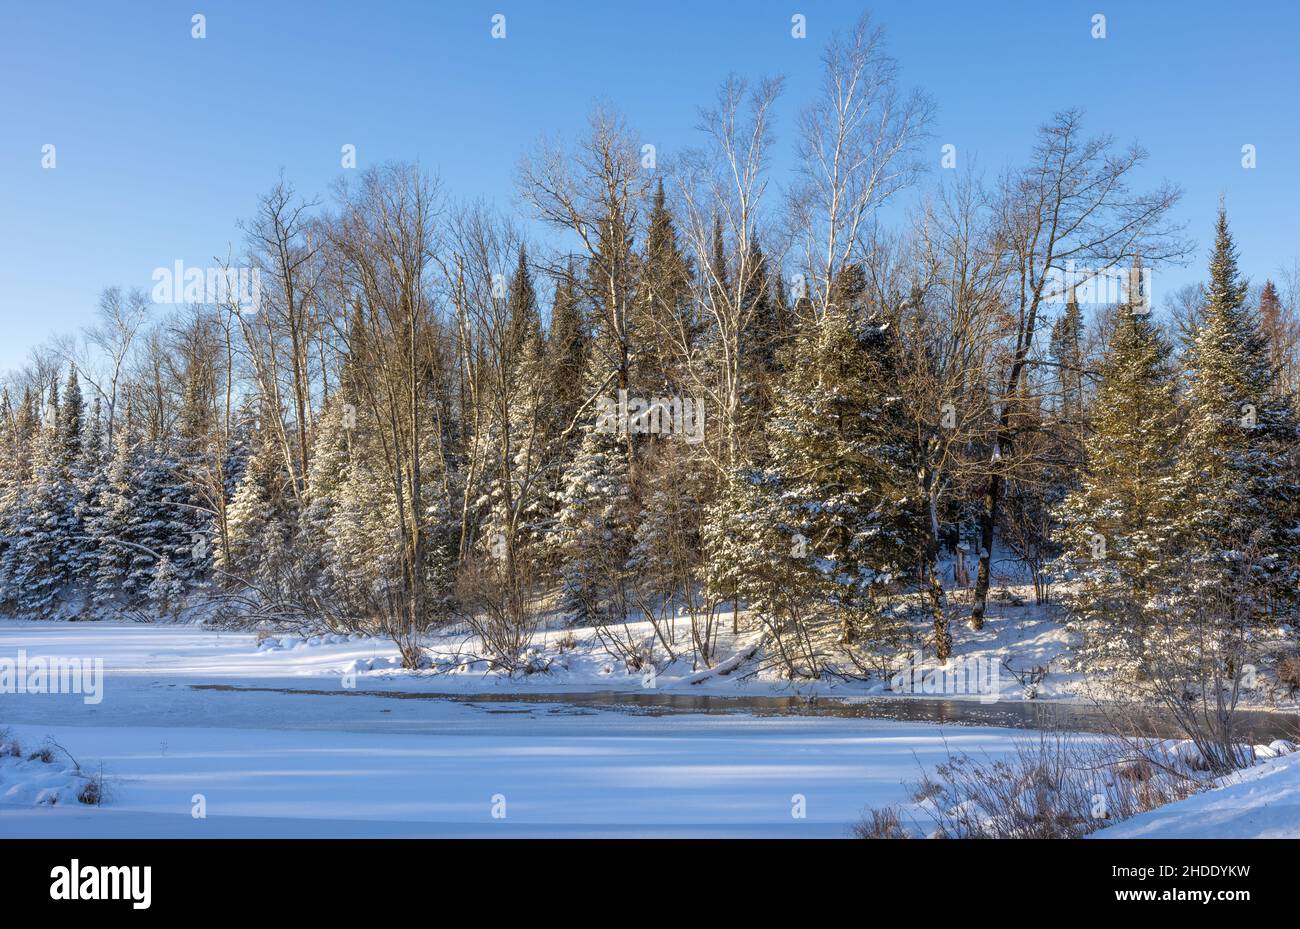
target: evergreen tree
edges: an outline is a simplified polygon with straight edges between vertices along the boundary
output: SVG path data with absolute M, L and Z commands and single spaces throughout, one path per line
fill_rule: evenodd
M 546 347 L 546 367 L 550 377 L 548 392 L 557 408 L 557 421 L 567 428 L 583 399 L 583 380 L 587 362 L 588 335 L 587 326 L 573 281 L 573 270 L 571 266 L 569 272 L 557 279 Z
M 1085 464 L 1079 488 L 1067 496 L 1058 513 L 1061 528 L 1057 537 L 1064 550 L 1057 570 L 1073 583 L 1066 602 L 1072 619 L 1083 635 L 1082 657 L 1091 670 L 1134 670 L 1145 656 L 1149 612 L 1166 606 L 1170 585 L 1176 582 L 1177 537 L 1175 523 L 1180 504 L 1175 477 L 1179 431 L 1174 373 L 1170 361 L 1172 348 L 1144 315 L 1123 306 L 1115 314 L 1101 364 L 1101 380 L 1092 408 L 1092 431 L 1084 444 Z
M 140 451 L 139 462 L 130 496 L 131 513 L 127 527 L 127 539 L 135 544 L 123 586 L 133 604 L 141 605 L 166 591 L 163 602 L 169 612 L 179 608 L 178 592 L 188 591 L 201 577 L 207 558 L 206 536 L 203 515 L 195 509 L 192 487 L 184 480 L 182 465 L 170 439 L 163 437 L 145 443 Z
M 573 426 L 584 401 L 584 375 L 588 362 L 589 335 L 570 267 L 568 272 L 557 279 L 545 352 L 546 396 L 550 405 L 554 432 L 543 494 L 548 498 L 546 509 L 553 517 L 559 510 L 563 494 L 565 468 L 573 460 L 581 443 L 582 430 Z
M 348 403 L 340 392 L 331 397 L 318 418 L 313 435 L 306 504 L 302 510 L 299 537 L 302 542 L 305 575 L 310 578 L 317 595 L 332 603 L 341 603 L 347 586 L 338 574 L 339 560 L 332 529 L 343 489 L 348 479 L 351 436 L 357 413 L 355 405 Z
M 250 458 L 227 510 L 228 550 L 223 553 L 223 569 L 250 581 L 268 595 L 288 595 L 284 587 L 287 551 L 296 521 L 287 493 L 290 478 L 277 448 L 263 436 Z
M 27 489 L 30 479 L 32 441 L 36 428 L 31 389 L 26 389 L 16 410 L 12 405 L 7 387 L 0 400 L 4 418 L 4 461 L 0 473 L 0 603 L 6 611 L 16 610 L 16 597 L 20 589 L 16 582 L 21 564 L 19 536 L 26 521 Z
M 69 555 L 71 491 L 66 461 L 58 387 L 56 383 L 51 386 L 33 451 L 31 483 L 20 511 L 23 520 L 15 528 L 11 582 L 14 586 L 16 611 L 31 618 L 49 618 L 56 611 L 60 597 L 68 588 L 72 571 Z
M 702 526 L 704 514 L 702 504 L 707 485 L 699 460 L 691 454 L 687 443 L 675 438 L 657 444 L 653 455 L 642 465 L 644 469 L 642 517 L 634 532 L 634 541 L 628 561 L 628 568 L 641 584 L 664 598 L 689 596 L 704 579 L 703 572 Z
M 125 582 L 132 563 L 133 553 L 130 539 L 135 475 L 139 466 L 139 457 L 128 426 L 121 426 L 115 432 L 112 453 L 94 511 L 89 518 L 86 529 L 95 550 L 93 602 L 103 608 L 121 605 L 126 599 Z
M 519 248 L 516 271 L 511 277 L 507 301 L 508 330 L 504 347 L 505 356 L 512 359 L 519 358 L 526 343 L 540 333 L 540 318 L 538 310 L 536 293 L 531 274 L 528 267 L 526 249 L 522 244 Z
M 1052 357 L 1055 363 L 1060 399 L 1060 416 L 1068 422 L 1077 422 L 1082 415 L 1083 403 L 1083 389 L 1082 326 L 1080 310 L 1073 289 L 1071 289 L 1065 311 L 1052 327 L 1050 345 Z
M 741 394 L 741 415 L 749 430 L 758 433 L 771 408 L 774 389 L 782 374 L 781 360 L 793 334 L 793 320 L 788 310 L 783 289 L 773 287 L 767 258 L 755 240 L 751 246 L 743 297 L 746 324 L 742 333 L 740 347 L 742 361 L 740 370 L 745 382 Z
M 1180 468 L 1181 531 L 1188 555 L 1188 590 L 1195 601 L 1252 585 L 1261 586 L 1274 609 L 1293 609 L 1300 580 L 1300 495 L 1297 479 L 1297 450 L 1300 438 L 1293 412 L 1277 390 L 1268 342 L 1246 300 L 1247 284 L 1239 275 L 1236 250 L 1223 208 L 1219 211 L 1204 318 L 1189 354 L 1189 415 Z M 1239 614 L 1235 621 L 1249 624 L 1260 617 Z M 1242 596 L 1239 610 L 1255 611 Z
M 3 457 L 0 461 L 0 608 L 10 611 L 13 607 L 12 597 L 13 589 L 8 576 L 11 569 L 11 552 L 18 524 L 15 518 L 20 502 L 22 490 L 22 463 L 20 450 L 23 446 L 20 442 L 18 432 L 18 416 L 13 406 L 8 388 L 4 387 L 0 392 L 0 451 Z
M 515 528 L 518 543 L 532 552 L 551 533 L 555 507 L 547 482 L 556 469 L 556 436 L 562 427 L 556 420 L 553 402 L 547 392 L 548 383 L 544 342 L 539 331 L 534 331 L 524 344 L 513 377 L 512 403 L 509 414 L 509 426 L 512 437 L 512 454 L 511 471 L 514 487 L 511 496 L 516 512 Z
M 545 347 L 535 295 L 524 252 L 521 247 L 518 268 L 512 280 L 507 307 L 508 333 L 494 367 L 487 412 L 490 453 L 484 504 L 487 511 L 480 539 L 485 547 L 524 546 L 539 538 L 543 530 L 541 523 L 549 508 L 542 476 L 550 451 L 551 412 L 546 394 Z
M 73 512 L 76 528 L 76 538 L 71 548 L 74 562 L 73 572 L 78 589 L 82 591 L 88 602 L 92 600 L 98 566 L 98 540 L 95 534 L 107 485 L 107 461 L 105 453 L 105 428 L 101 402 L 96 398 L 82 434 L 81 448 L 72 472 L 75 502 Z
M 732 511 L 753 533 L 742 542 L 752 550 L 735 560 L 749 569 L 740 581 L 741 594 L 751 602 L 793 586 L 810 603 L 825 607 L 837 622 L 841 641 L 850 642 L 877 621 L 877 595 L 911 569 L 919 547 L 920 503 L 911 496 L 913 481 L 907 465 L 903 412 L 894 393 L 896 379 L 886 330 L 878 320 L 854 321 L 852 307 L 837 303 L 798 336 L 785 362 L 786 376 L 775 392 L 773 412 L 767 426 L 768 464 L 745 475 L 731 490 Z M 780 565 L 775 582 L 764 575 L 766 565 Z M 715 561 L 724 553 L 713 551 Z
M 681 252 L 671 210 L 667 206 L 663 182 L 659 179 L 652 203 L 638 286 L 638 311 L 634 329 L 644 335 L 637 340 L 632 380 L 638 391 L 646 395 L 677 391 L 679 378 L 676 368 L 682 346 L 689 350 L 698 338 L 699 330 L 690 296 L 691 265 Z
M 1290 402 L 1300 416 L 1300 318 L 1295 307 L 1289 307 L 1284 304 L 1275 284 L 1269 279 L 1262 288 L 1259 297 L 1260 326 L 1268 342 L 1270 363 L 1275 373 L 1275 385 L 1280 396 Z
M 626 605 L 623 571 L 632 545 L 634 513 L 627 453 L 630 436 L 621 435 L 617 419 L 589 409 L 582 424 L 581 443 L 572 462 L 566 467 L 555 536 L 552 540 L 560 563 L 565 610 L 581 622 L 619 620 L 625 615 Z M 588 389 L 595 394 L 599 385 L 607 381 L 601 361 L 605 356 L 594 352 L 587 376 Z
M 52 384 L 41 425 L 35 431 L 29 483 L 5 503 L 9 515 L 13 520 L 4 572 L 8 583 L 12 585 L 12 605 L 19 613 L 37 618 L 54 615 L 75 599 L 83 541 L 76 473 L 83 437 L 83 403 L 75 368 L 70 373 L 61 399 L 56 384 Z
M 175 613 L 184 600 L 186 586 L 174 567 L 169 555 L 164 554 L 155 563 L 150 581 L 146 591 L 148 602 L 153 614 L 161 618 Z

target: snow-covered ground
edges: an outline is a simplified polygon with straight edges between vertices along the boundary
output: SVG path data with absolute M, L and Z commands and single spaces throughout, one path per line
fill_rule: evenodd
M 601 691 L 765 697 L 812 692 L 861 700 L 884 693 L 881 682 L 795 685 L 740 661 L 730 674 L 701 674 L 683 662 L 660 673 L 650 688 L 642 676 L 625 672 L 581 629 L 549 673 L 508 677 L 474 665 L 455 671 L 401 672 L 395 647 L 387 640 L 355 637 L 266 638 L 198 626 L 10 621 L 0 623 L 0 662 L 59 658 L 103 661 L 102 694 L 0 693 L 0 728 L 29 751 L 53 740 L 93 773 L 102 763 L 109 798 L 96 809 L 74 803 L 77 781 L 61 754 L 52 765 L 23 757 L 0 762 L 0 836 L 516 836 L 557 835 L 846 836 L 865 808 L 900 804 L 923 772 L 961 752 L 994 761 L 1036 734 L 1024 730 L 859 718 L 638 711 L 583 702 L 578 695 Z M 1232 784 L 1106 830 L 1106 835 L 1300 834 L 1300 756 L 1289 756 L 1247 772 Z M 963 633 L 963 654 L 1017 665 L 1040 663 L 1063 647 L 1064 635 L 1034 607 L 1005 607 L 996 613 L 983 634 Z M 462 635 L 429 641 L 437 669 L 474 650 Z M 745 655 L 755 639 L 743 631 L 722 653 Z M 998 691 L 1009 702 L 1025 699 L 1014 678 Z M 1064 680 L 1039 698 L 1070 699 Z M 535 702 L 545 693 L 566 695 L 557 702 Z
M 387 642 L 365 639 L 276 648 L 259 647 L 255 636 L 186 626 L 12 622 L 0 625 L 0 658 L 99 657 L 106 667 L 102 698 L 97 704 L 77 694 L 0 694 L 0 724 L 25 746 L 53 738 L 89 768 L 103 764 L 109 795 L 105 807 L 0 802 L 0 836 L 590 835 L 705 835 L 844 836 L 864 807 L 897 803 L 920 772 L 958 750 L 997 756 L 1028 734 L 1012 730 L 855 719 L 700 714 L 644 715 L 572 705 L 432 699 L 397 699 L 345 689 L 343 669 L 396 654 Z M 534 678 L 365 672 L 365 691 L 537 688 Z M 309 688 L 318 693 L 194 689 L 195 684 Z M 611 677 L 601 668 L 574 674 L 561 685 L 580 690 Z M 640 687 L 639 679 L 618 673 L 619 686 Z
M 25 746 L 9 732 L 0 730 L 0 804 L 14 804 L 26 806 L 69 806 L 77 804 L 89 778 L 76 769 L 76 765 L 55 748 L 45 743 Z
M 1300 838 L 1300 752 L 1264 760 L 1255 766 L 1218 780 L 1215 788 L 1134 817 L 1093 834 L 1092 838 Z
M 384 712 L 372 697 L 348 702 L 348 717 L 328 725 L 311 719 L 318 709 L 283 704 L 326 697 L 265 699 L 266 728 L 69 726 L 27 725 L 12 727 L 20 738 L 54 737 L 74 751 L 102 761 L 109 778 L 110 802 L 105 808 L 0 806 L 0 834 L 15 836 L 125 835 L 238 836 L 576 835 L 844 836 L 865 805 L 897 802 L 923 766 L 939 763 L 951 749 L 1000 754 L 1020 732 L 886 722 L 693 716 L 645 718 L 608 713 L 581 715 L 479 709 L 440 702 L 402 713 L 364 732 L 361 716 Z M 191 816 L 200 795 L 207 818 Z
M 434 661 L 431 670 L 402 672 L 397 649 L 389 639 L 356 636 L 274 634 L 259 641 L 252 635 L 198 626 L 0 620 L 0 637 L 7 643 L 20 633 L 28 654 L 99 656 L 114 676 L 221 680 L 229 683 L 278 682 L 279 686 L 335 687 L 362 690 L 408 690 L 440 693 L 642 691 L 647 689 L 732 695 L 927 696 L 921 688 L 900 695 L 889 678 L 875 673 L 870 679 L 788 680 L 779 665 L 760 654 L 742 662 L 762 637 L 742 613 L 741 630 L 732 636 L 729 614 L 722 619 L 718 661 L 712 669 L 694 666 L 687 657 L 670 662 L 660 645 L 653 654 L 658 671 L 651 683 L 639 672 L 630 672 L 602 645 L 594 628 L 549 628 L 535 634 L 535 651 L 544 673 L 510 675 L 491 669 L 475 637 L 462 633 L 434 634 L 423 643 Z M 955 637 L 954 658 L 980 669 L 981 679 L 994 685 L 991 692 L 944 693 L 945 698 L 1018 703 L 1028 696 L 1018 672 L 1048 667 L 1047 677 L 1033 688 L 1035 700 L 1072 699 L 1079 677 L 1066 671 L 1062 662 L 1071 638 L 1045 609 L 1032 605 L 1032 596 L 1024 606 L 993 600 L 985 628 L 978 632 L 963 627 Z M 626 634 L 648 644 L 657 638 L 649 622 L 632 622 Z M 691 654 L 689 620 L 681 619 L 675 629 L 681 655 Z M 905 644 L 896 659 L 904 662 L 916 652 Z M 928 654 L 920 666 L 925 673 L 936 667 Z M 917 628 L 917 645 L 928 630 Z

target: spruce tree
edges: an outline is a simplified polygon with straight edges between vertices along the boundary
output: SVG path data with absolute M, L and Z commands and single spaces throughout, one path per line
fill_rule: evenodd
M 1068 422 L 1077 422 L 1082 415 L 1083 403 L 1083 387 L 1082 324 L 1080 310 L 1073 289 L 1071 289 L 1064 313 L 1052 326 L 1050 348 L 1056 371 L 1060 400 L 1060 417 Z
M 834 304 L 819 319 L 804 329 L 788 351 L 785 377 L 775 391 L 773 411 L 765 432 L 769 459 L 765 467 L 749 472 L 732 492 L 733 513 L 756 534 L 745 541 L 751 551 L 736 561 L 757 571 L 741 579 L 741 593 L 751 601 L 775 587 L 763 573 L 765 564 L 782 566 L 775 584 L 780 588 L 796 587 L 809 602 L 834 617 L 841 641 L 848 643 L 871 629 L 878 618 L 878 595 L 909 572 L 918 552 L 920 511 L 907 461 L 903 410 L 895 391 L 896 375 L 886 328 L 878 319 L 854 320 L 851 306 Z M 948 643 L 938 643 L 943 658 Z
M 80 525 L 76 465 L 82 451 L 84 406 L 75 369 L 71 370 L 61 398 L 56 384 L 51 384 L 49 398 L 32 449 L 31 478 L 11 515 L 20 518 L 13 526 L 13 547 L 6 571 L 14 593 L 14 607 L 21 613 L 35 618 L 53 616 L 74 600 L 79 571 L 83 531 Z
M 86 421 L 83 431 L 80 451 L 73 469 L 72 479 L 75 497 L 74 514 L 77 536 L 72 548 L 74 563 L 73 571 L 76 585 L 85 597 L 88 604 L 92 600 L 98 566 L 98 550 L 99 540 L 96 535 L 107 485 L 107 460 L 105 452 L 105 428 L 101 401 L 97 397 L 93 403 L 90 417 Z
M 352 430 L 355 426 L 357 412 L 355 405 L 348 403 L 341 392 L 336 392 L 325 405 L 315 425 L 308 476 L 306 504 L 301 511 L 299 536 L 303 550 L 300 555 L 304 562 L 304 573 L 310 580 L 316 595 L 333 604 L 341 604 L 345 587 L 338 574 L 339 563 L 332 529 L 343 489 L 348 477 Z
M 1204 319 L 1189 353 L 1189 409 L 1180 470 L 1180 529 L 1187 552 L 1188 593 L 1197 601 L 1217 596 L 1228 590 L 1242 591 L 1234 621 L 1248 624 L 1260 619 L 1259 612 L 1293 611 L 1300 577 L 1300 484 L 1297 480 L 1297 450 L 1300 438 L 1294 413 L 1278 392 L 1268 344 L 1255 312 L 1246 304 L 1247 284 L 1239 274 L 1236 248 L 1222 207 L 1218 217 Z M 1261 589 L 1268 608 L 1262 611 L 1243 595 L 1248 588 Z
M 284 580 L 285 558 L 295 522 L 294 511 L 287 498 L 289 476 L 278 449 L 263 436 L 250 459 L 227 510 L 228 550 L 223 553 L 223 568 L 237 576 L 249 581 L 269 596 L 287 594 L 280 586 Z
M 1058 511 L 1058 540 L 1064 549 L 1056 570 L 1068 581 L 1066 602 L 1070 617 L 1083 636 L 1081 656 L 1090 669 L 1104 671 L 1133 670 L 1143 661 L 1150 611 L 1164 608 L 1170 585 L 1176 581 L 1178 491 L 1175 478 L 1179 432 L 1175 377 L 1170 361 L 1172 348 L 1146 316 L 1123 306 L 1115 311 L 1101 364 L 1101 379 L 1092 408 L 1092 430 L 1084 444 L 1085 464 L 1078 489 L 1069 494 Z
M 676 391 L 680 379 L 676 370 L 680 349 L 694 346 L 699 330 L 690 296 L 691 264 L 681 252 L 672 213 L 667 205 L 663 182 L 659 179 L 652 203 L 638 285 L 637 313 L 633 329 L 640 334 L 636 344 L 632 380 L 638 392 L 648 397 Z
M 206 547 L 198 543 L 206 537 L 200 530 L 200 513 L 195 510 L 192 489 L 184 480 L 181 463 L 168 437 L 163 436 L 142 444 L 129 498 L 130 506 L 127 539 L 134 543 L 124 584 L 130 602 L 139 607 L 153 601 L 154 590 L 170 591 L 162 603 L 170 613 L 181 605 L 173 592 L 188 588 L 200 577 L 200 565 L 206 560 Z M 158 582 L 160 570 L 165 581 Z
M 581 425 L 581 442 L 573 460 L 566 467 L 553 545 L 559 560 L 565 609 L 579 622 L 603 622 L 624 617 L 626 610 L 623 568 L 631 551 L 634 514 L 627 450 L 630 437 L 620 434 L 619 424 L 610 418 L 602 419 L 594 408 L 589 408 Z M 606 381 L 599 352 L 593 354 L 587 378 L 588 388 L 594 395 L 599 385 Z
M 513 359 L 518 357 L 527 341 L 540 331 L 540 319 L 537 307 L 536 293 L 528 263 L 526 249 L 521 245 L 518 251 L 516 272 L 511 276 L 507 301 L 507 328 L 504 350 L 506 357 Z
M 584 401 L 584 375 L 588 362 L 589 335 L 570 267 L 568 271 L 556 280 L 554 298 L 545 349 L 546 395 L 550 404 L 554 433 L 543 492 L 548 499 L 546 510 L 553 516 L 559 512 L 563 496 L 565 469 L 574 458 L 581 443 L 583 431 L 575 422 Z M 554 532 L 553 524 L 548 530 L 548 542 L 545 551 L 554 554 L 549 541 Z
M 127 599 L 125 583 L 134 554 L 130 537 L 133 508 L 134 481 L 139 465 L 139 458 L 129 425 L 120 425 L 115 432 L 112 451 L 95 509 L 87 524 L 87 532 L 94 545 L 95 559 L 92 599 L 97 607 L 108 609 L 124 604 Z M 130 419 L 129 408 L 126 419 Z
M 18 435 L 18 412 L 14 409 L 8 387 L 0 389 L 0 447 L 0 516 L 0 609 L 8 611 L 13 609 L 13 587 L 9 579 L 11 554 L 16 537 L 18 523 L 16 519 L 22 492 L 22 459 L 20 449 L 24 447 Z

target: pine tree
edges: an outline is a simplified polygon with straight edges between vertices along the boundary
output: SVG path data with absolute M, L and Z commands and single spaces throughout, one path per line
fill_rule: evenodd
M 741 415 L 749 431 L 759 432 L 770 411 L 775 387 L 782 375 L 781 360 L 793 334 L 793 320 L 787 306 L 783 289 L 773 287 L 767 258 L 755 240 L 751 246 L 743 298 L 746 324 L 741 335 L 741 372 L 745 381 L 741 396 Z
M 52 385 L 33 455 L 32 481 L 26 504 L 25 521 L 17 530 L 15 573 L 12 579 L 17 593 L 16 606 L 20 613 L 36 618 L 46 618 L 58 611 L 63 597 L 71 591 L 75 565 L 73 549 L 77 538 L 72 465 L 81 437 L 81 398 L 74 372 L 70 379 L 65 403 L 61 404 L 57 384 Z
M 295 520 L 292 506 L 286 498 L 289 478 L 282 456 L 272 443 L 263 437 L 250 458 L 227 510 L 228 550 L 222 554 L 223 569 L 252 583 L 269 596 L 282 596 L 288 593 L 284 588 L 285 554 L 291 541 Z
M 636 514 L 630 475 L 635 455 L 634 436 L 616 422 L 608 422 L 593 403 L 583 409 L 576 433 L 581 439 L 564 470 L 555 533 L 548 546 L 559 562 L 565 609 L 577 619 L 588 623 L 622 619 L 626 614 L 625 566 L 631 547 Z M 619 391 L 630 388 L 635 292 L 631 230 L 620 208 L 613 208 L 600 226 L 597 254 L 588 265 L 589 291 L 596 310 L 580 397 L 615 402 Z
M 1270 280 L 1265 282 L 1259 296 L 1260 326 L 1268 341 L 1270 363 L 1275 373 L 1276 387 L 1282 398 L 1289 400 L 1294 410 L 1300 415 L 1300 316 L 1295 308 L 1284 305 L 1275 284 Z
M 546 347 L 546 367 L 550 376 L 548 392 L 557 408 L 557 421 L 567 428 L 583 399 L 583 379 L 587 363 L 588 329 L 573 282 L 573 270 L 571 266 L 568 272 L 557 279 Z
M 22 536 L 29 524 L 30 490 L 34 452 L 40 431 L 40 420 L 35 397 L 30 387 L 25 389 L 16 409 L 9 409 L 8 394 L 5 394 L 5 470 L 0 476 L 0 603 L 8 612 L 18 611 L 18 595 L 22 593 L 23 545 Z
M 672 213 L 667 205 L 663 182 L 659 179 L 653 199 L 639 277 L 637 313 L 633 329 L 643 336 L 638 338 L 631 380 L 641 394 L 650 395 L 675 392 L 679 378 L 677 370 L 678 354 L 683 347 L 688 351 L 698 337 L 699 327 L 690 298 L 691 264 L 681 252 Z
M 173 615 L 184 600 L 185 585 L 177 573 L 169 555 L 164 554 L 156 561 L 146 593 L 153 615 L 159 617 Z
M 131 510 L 127 525 L 127 540 L 134 543 L 123 587 L 134 606 L 148 603 L 161 567 L 166 575 L 164 589 L 171 591 L 178 585 L 188 588 L 198 577 L 200 563 L 206 559 L 206 548 L 199 543 L 207 536 L 199 530 L 190 487 L 184 480 L 180 461 L 168 439 L 161 437 L 145 443 L 141 448 L 129 498 Z M 170 594 L 165 604 L 170 612 L 181 605 Z
M 105 453 L 105 429 L 101 402 L 97 397 L 92 406 L 92 411 L 83 433 L 80 453 L 73 470 L 73 482 L 75 489 L 75 518 L 79 537 L 73 548 L 74 560 L 74 574 L 77 586 L 83 593 L 88 601 L 92 600 L 99 563 L 97 528 L 101 523 L 104 499 L 108 486 L 108 463 Z
M 364 615 L 400 592 L 402 569 L 400 558 L 401 541 L 396 530 L 398 505 L 390 480 L 386 478 L 369 423 L 362 420 L 353 432 L 346 474 L 335 501 L 329 530 L 333 552 L 333 576 L 346 595 L 344 600 Z
M 533 331 L 523 346 L 513 376 L 512 403 L 509 413 L 512 453 L 511 472 L 515 485 L 511 496 L 516 510 L 515 529 L 518 543 L 532 553 L 552 531 L 555 506 L 547 484 L 548 476 L 556 471 L 556 437 L 561 427 L 554 417 L 554 406 L 547 392 L 545 345 L 539 331 Z
M 340 392 L 335 394 L 325 405 L 315 425 L 308 477 L 307 500 L 300 517 L 301 525 L 298 535 L 302 543 L 300 557 L 304 562 L 304 574 L 311 579 L 317 595 L 336 605 L 342 602 L 346 585 L 338 575 L 339 562 L 332 530 L 342 492 L 348 478 L 350 463 L 351 432 L 355 426 L 357 410 Z
M 130 524 L 133 506 L 134 478 L 140 461 L 128 426 L 120 426 L 115 432 L 112 452 L 96 507 L 87 525 L 87 531 L 95 551 L 93 603 L 102 608 L 110 608 L 126 602 L 125 582 L 133 557 L 130 538 Z
M 624 617 L 626 610 L 623 569 L 631 549 L 634 514 L 627 456 L 628 437 L 619 434 L 618 424 L 600 420 L 589 411 L 590 419 L 582 424 L 582 441 L 574 458 L 566 469 L 556 532 L 553 541 L 560 563 L 565 610 L 580 622 L 601 622 Z M 603 379 L 595 355 L 588 379 L 592 392 Z
M 907 466 L 903 412 L 893 389 L 896 382 L 886 329 L 878 320 L 853 321 L 853 307 L 836 303 L 803 332 L 787 352 L 786 376 L 775 392 L 773 411 L 766 432 L 769 461 L 765 467 L 749 472 L 731 489 L 733 513 L 755 533 L 743 541 L 751 550 L 735 560 L 756 572 L 741 578 L 741 592 L 752 604 L 768 593 L 792 588 L 835 618 L 842 642 L 850 642 L 876 622 L 879 592 L 902 578 L 915 562 L 920 524 L 919 502 L 910 495 L 914 482 Z M 763 575 L 764 565 L 780 565 L 775 582 Z
M 543 489 L 550 525 L 547 530 L 546 567 L 552 567 L 554 548 L 550 543 L 555 531 L 554 519 L 562 504 L 565 470 L 576 455 L 584 433 L 574 422 L 584 401 L 584 376 L 588 362 L 589 335 L 573 280 L 573 267 L 567 273 L 557 278 L 545 352 L 546 396 L 550 405 L 554 432 Z
M 513 359 L 519 357 L 526 343 L 540 332 L 540 317 L 538 312 L 536 293 L 531 273 L 528 267 L 526 248 L 521 245 L 518 251 L 517 268 L 511 277 L 507 299 L 507 331 L 504 352 L 507 357 Z
M 1258 585 L 1273 609 L 1293 609 L 1300 580 L 1300 488 L 1297 481 L 1297 450 L 1300 438 L 1293 412 L 1278 392 L 1268 346 L 1257 317 L 1246 304 L 1247 285 L 1239 275 L 1236 250 L 1223 208 L 1219 210 L 1204 319 L 1189 354 L 1189 416 L 1180 468 L 1181 530 L 1187 550 L 1189 593 L 1196 600 Z M 1238 622 L 1250 624 L 1260 617 L 1243 614 L 1258 611 L 1244 595 L 1237 598 Z
M 60 498 L 57 504 L 62 525 L 59 558 L 63 598 L 70 601 L 75 597 L 82 566 L 84 538 L 84 527 L 81 520 L 82 505 L 79 469 L 87 436 L 84 402 L 75 365 L 70 370 L 63 392 L 58 421 L 59 440 L 58 487 Z
M 691 454 L 688 444 L 676 437 L 656 444 L 654 452 L 641 464 L 644 474 L 642 484 L 644 501 L 641 518 L 636 528 L 627 567 L 640 586 L 661 598 L 689 598 L 706 579 L 703 572 L 702 526 L 704 514 L 702 504 L 706 489 L 705 476 L 698 460 Z
M 486 548 L 508 543 L 512 552 L 540 539 L 549 507 L 542 478 L 550 454 L 551 410 L 546 394 L 545 347 L 535 295 L 524 251 L 520 248 L 518 268 L 513 276 L 507 306 L 508 333 L 492 371 L 487 412 L 490 451 L 484 503 L 486 514 L 480 540 Z
M 0 392 L 0 451 L 3 457 L 0 461 L 0 608 L 9 611 L 14 608 L 13 595 L 15 590 L 10 579 L 13 563 L 13 549 L 19 524 L 17 517 L 22 498 L 23 466 L 22 450 L 28 446 L 19 436 L 19 413 L 14 409 L 8 388 L 4 387 Z
M 1060 396 L 1060 416 L 1068 422 L 1077 422 L 1082 415 L 1083 396 L 1082 322 L 1078 303 L 1071 288 L 1065 311 L 1052 327 L 1050 345 L 1052 357 L 1055 363 Z
M 376 419 L 370 408 L 351 402 L 355 382 L 346 365 L 340 388 L 318 426 L 308 504 L 302 520 L 304 528 L 287 553 L 303 573 L 305 585 L 339 615 L 355 617 L 381 616 L 402 592 L 404 542 L 399 531 L 399 508 Z M 424 540 L 423 582 L 428 610 L 437 616 L 446 612 L 454 580 L 459 524 L 452 514 L 450 494 L 457 492 L 451 478 L 434 467 L 438 442 L 443 439 L 432 420 L 424 424 L 422 456 L 428 467 L 422 486 L 421 529 Z M 307 572 L 300 552 L 303 546 L 319 546 L 321 567 Z M 264 495 L 247 494 L 250 499 L 265 499 Z
M 1072 621 L 1084 636 L 1081 656 L 1090 669 L 1104 671 L 1133 670 L 1144 660 L 1149 611 L 1162 609 L 1176 576 L 1178 491 L 1175 479 L 1179 433 L 1175 377 L 1170 361 L 1171 347 L 1146 317 L 1122 305 L 1115 314 L 1101 364 L 1101 380 L 1092 408 L 1092 431 L 1084 444 L 1085 464 L 1079 488 L 1069 494 L 1057 513 L 1061 528 L 1057 538 L 1065 550 L 1055 569 L 1073 584 L 1066 601 Z

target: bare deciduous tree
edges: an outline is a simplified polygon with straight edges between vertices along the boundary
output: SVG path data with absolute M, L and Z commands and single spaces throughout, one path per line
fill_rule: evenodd
M 971 628 L 982 629 L 987 603 L 995 529 L 1004 483 L 1014 457 L 1017 436 L 1016 415 L 1026 402 L 1026 389 L 1044 307 L 1065 298 L 1064 282 L 1076 274 L 1102 275 L 1138 256 L 1149 267 L 1184 256 L 1189 248 L 1167 217 L 1181 195 L 1178 187 L 1167 183 L 1142 194 L 1131 189 L 1131 183 L 1148 156 L 1137 144 L 1120 150 L 1110 136 L 1084 137 L 1080 110 L 1061 111 L 1042 128 L 1029 165 L 1004 177 L 1000 198 L 1000 236 L 1016 268 L 1006 295 L 1007 343 L 1001 363 L 1003 373 L 995 394 L 997 421 L 989 455 L 989 475 L 982 494 L 977 575 L 971 617 Z

